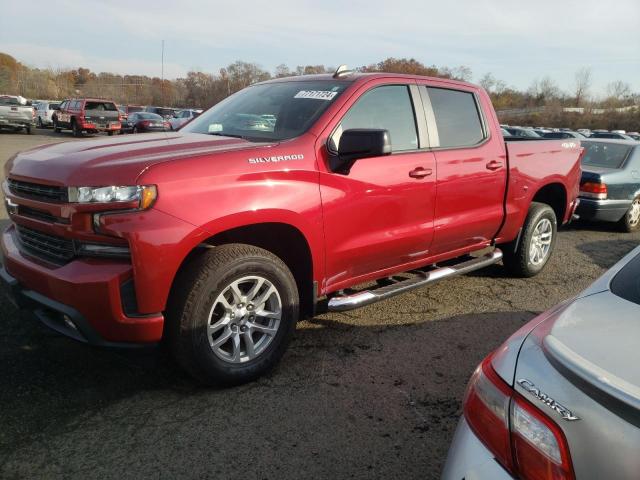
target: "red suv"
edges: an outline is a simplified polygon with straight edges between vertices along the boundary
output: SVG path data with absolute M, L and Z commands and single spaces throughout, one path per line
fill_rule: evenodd
M 70 99 L 64 100 L 54 114 L 52 120 L 55 132 L 59 132 L 64 129 L 68 129 L 72 130 L 74 136 L 81 136 L 82 132 L 95 133 L 101 131 L 106 131 L 110 136 L 121 129 L 121 118 L 120 113 L 116 105 L 113 101 L 101 99 L 86 98 L 84 99 Z

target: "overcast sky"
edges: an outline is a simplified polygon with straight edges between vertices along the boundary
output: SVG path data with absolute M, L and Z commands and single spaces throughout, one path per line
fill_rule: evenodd
M 607 83 L 616 80 L 627 81 L 635 92 L 640 92 L 640 0 L 536 0 L 523 2 L 476 0 L 429 1 L 425 0 L 315 0 L 229 1 L 201 0 L 109 1 L 87 0 L 26 1 L 0 0 L 0 50 L 9 53 L 25 64 L 40 67 L 87 67 L 93 70 L 161 76 L 161 40 L 165 40 L 165 78 L 183 77 L 191 68 L 212 72 L 238 59 L 259 64 L 270 71 L 281 62 L 291 66 L 313 64 L 361 66 L 390 57 L 412 57 L 424 63 L 450 67 L 465 65 L 472 69 L 475 82 L 487 71 L 516 88 L 527 88 L 534 79 L 549 75 L 565 90 L 572 89 L 575 71 L 583 66 L 592 67 L 594 93 L 603 93 Z

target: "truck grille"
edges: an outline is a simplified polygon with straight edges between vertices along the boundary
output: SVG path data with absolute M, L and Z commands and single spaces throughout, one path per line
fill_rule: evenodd
M 16 224 L 17 237 L 20 245 L 25 252 L 44 260 L 58 264 L 63 264 L 67 263 L 74 258 L 75 254 L 74 244 L 73 240 L 47 234 L 28 228 Z
M 8 179 L 9 190 L 14 194 L 19 196 L 47 202 L 68 202 L 68 191 L 66 187 L 53 186 L 19 181 L 11 179 Z

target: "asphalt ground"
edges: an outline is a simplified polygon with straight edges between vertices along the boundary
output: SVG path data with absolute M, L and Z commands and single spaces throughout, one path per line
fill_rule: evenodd
M 325 314 L 299 324 L 295 338 L 278 368 L 254 383 L 229 389 L 203 389 L 177 368 L 162 349 L 112 350 L 89 347 L 56 335 L 0 297 L 0 478 L 105 478 L 330 479 L 425 479 L 438 478 L 458 419 L 465 386 L 476 364 L 525 322 L 559 302 L 576 294 L 640 242 L 640 234 L 624 234 L 607 225 L 577 225 L 561 230 L 553 256 L 543 273 L 532 279 L 510 279 L 499 265 L 350 312 Z M 42 143 L 72 139 L 71 135 L 37 131 L 34 135 L 0 133 L 0 160 L 3 164 L 14 152 Z

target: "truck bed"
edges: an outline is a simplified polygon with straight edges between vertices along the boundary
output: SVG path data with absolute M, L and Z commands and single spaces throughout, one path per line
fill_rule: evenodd
M 571 139 L 519 139 L 515 141 L 505 139 L 505 147 L 509 168 L 510 176 L 505 202 L 505 219 L 504 226 L 498 236 L 498 243 L 502 239 L 515 237 L 518 233 L 510 230 L 522 224 L 527 213 L 523 206 L 528 206 L 530 202 L 540 190 L 540 185 L 552 185 L 548 189 L 554 189 L 553 185 L 557 185 L 557 195 L 564 191 L 564 185 L 574 185 L 575 192 L 566 192 L 566 197 L 575 198 L 578 194 L 581 171 L 580 161 L 582 148 L 579 140 Z M 557 220 L 559 225 L 563 224 L 569 221 L 571 217 L 571 209 L 567 207 Z

